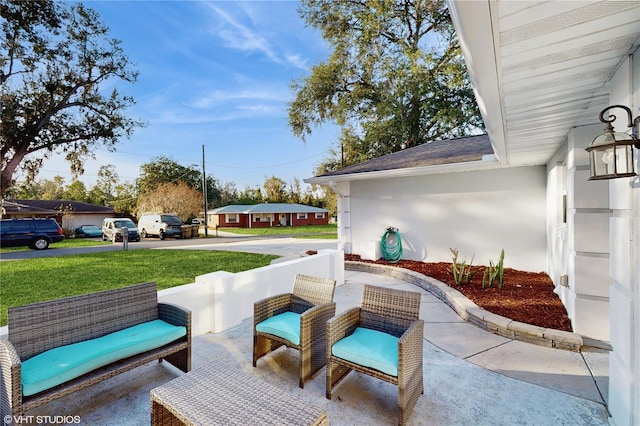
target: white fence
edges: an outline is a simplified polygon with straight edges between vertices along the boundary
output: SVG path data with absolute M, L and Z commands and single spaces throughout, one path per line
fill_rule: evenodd
M 333 249 L 320 250 L 317 254 L 238 273 L 231 273 L 223 271 L 214 272 L 196 277 L 195 283 L 171 288 L 159 292 L 159 302 L 173 303 L 192 310 L 192 335 L 195 336 L 211 332 L 217 333 L 237 325 L 244 319 L 252 316 L 254 302 L 272 295 L 291 292 L 295 275 L 299 273 L 333 279 L 340 285 L 344 283 L 344 256 L 342 251 Z

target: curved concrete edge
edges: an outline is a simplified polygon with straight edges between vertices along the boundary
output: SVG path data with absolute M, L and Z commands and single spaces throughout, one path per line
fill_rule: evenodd
M 579 352 L 586 346 L 596 346 L 603 349 L 608 349 L 606 342 L 595 342 L 591 339 L 587 339 L 589 344 L 585 344 L 585 340 L 582 335 L 576 333 L 541 327 L 520 322 L 492 313 L 478 306 L 457 290 L 436 279 L 417 272 L 395 266 L 390 266 L 363 262 L 345 261 L 345 270 L 381 274 L 404 281 L 417 286 L 433 294 L 453 309 L 464 320 L 492 333 L 511 339 L 547 347 Z

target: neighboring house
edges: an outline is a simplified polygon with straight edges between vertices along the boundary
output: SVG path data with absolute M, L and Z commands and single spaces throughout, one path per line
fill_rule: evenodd
M 89 224 L 101 226 L 104 218 L 111 217 L 115 215 L 113 207 L 108 207 L 70 200 L 18 200 L 11 202 L 2 200 L 2 218 L 41 217 L 53 217 L 60 223 L 63 228 L 72 230 L 79 226 Z
M 60 223 L 62 214 L 57 210 L 32 206 L 27 204 L 23 201 L 10 201 L 2 199 L 0 206 L 0 218 L 4 219 L 21 218 L 30 218 L 34 217 L 49 218 L 55 218 Z
M 216 227 L 237 227 L 250 228 L 282 226 L 328 225 L 328 211 L 324 209 L 298 204 L 282 203 L 263 203 L 254 205 L 230 205 L 214 209 L 207 212 L 208 225 Z
M 589 182 L 590 168 L 586 147 L 605 129 L 598 116 L 606 106 L 621 104 L 630 108 L 634 118 L 640 114 L 640 3 L 636 1 L 459 1 L 447 1 L 463 52 L 496 161 L 480 161 L 478 157 L 412 164 L 402 154 L 387 156 L 327 175 L 308 178 L 304 182 L 328 185 L 338 194 L 338 242 L 345 252 L 376 256 L 377 244 L 386 226 L 398 227 L 405 246 L 405 257 L 436 261 L 451 261 L 448 249 L 455 246 L 468 259 L 475 254 L 475 264 L 497 259 L 500 248 L 505 247 L 505 266 L 548 271 L 578 334 L 611 343 L 608 404 L 612 424 L 625 425 L 640 424 L 640 218 L 640 176 Z M 616 132 L 629 132 L 625 111 L 616 109 Z M 466 139 L 432 142 L 423 148 L 428 156 L 434 147 L 474 141 Z M 377 169 L 375 165 L 398 160 L 388 169 Z M 640 152 L 634 148 L 636 171 L 640 163 Z

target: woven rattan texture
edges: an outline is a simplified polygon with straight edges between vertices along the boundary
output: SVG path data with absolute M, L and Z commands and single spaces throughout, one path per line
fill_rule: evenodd
M 151 402 L 152 424 L 156 426 L 181 425 L 201 425 L 205 426 L 222 425 L 328 425 L 326 412 L 267 383 L 244 372 L 240 367 L 227 365 L 223 363 L 210 363 L 151 391 Z
M 326 322 L 335 315 L 336 304 L 333 300 L 335 289 L 336 281 L 323 278 L 298 274 L 295 278 L 293 292 L 286 294 L 273 296 L 254 303 L 254 323 L 253 366 L 257 366 L 257 360 L 283 345 L 299 350 L 299 387 L 304 388 L 304 382 L 310 378 L 326 364 Z M 296 345 L 288 340 L 267 333 L 263 333 L 256 330 L 256 325 L 273 316 L 287 311 L 300 313 L 300 344 Z
M 21 359 L 26 360 L 46 350 L 95 338 L 135 325 L 158 318 L 156 284 L 152 282 L 118 289 L 99 292 L 10 308 L 8 310 L 8 323 L 9 327 L 8 338 L 12 343 Z
M 13 415 L 20 415 L 30 409 L 65 396 L 131 369 L 158 359 L 164 359 L 186 373 L 191 370 L 191 312 L 175 305 L 157 303 L 156 283 L 146 283 L 129 287 L 28 305 L 9 309 L 9 339 L 0 341 L 0 370 L 2 375 L 0 383 L 0 414 L 3 419 Z M 186 336 L 162 347 L 115 362 L 58 386 L 28 397 L 22 397 L 21 370 L 21 360 L 28 359 L 22 353 L 33 355 L 59 346 L 78 342 L 79 336 L 101 336 L 108 333 L 100 330 L 99 318 L 105 321 L 105 330 L 111 332 L 158 318 L 175 325 L 185 326 L 187 330 Z M 69 325 L 69 333 L 65 331 L 64 324 Z M 118 319 L 122 321 L 121 326 L 117 326 Z
M 419 397 L 423 392 L 423 338 L 424 322 L 419 319 L 421 293 L 380 287 L 364 285 L 361 307 L 352 308 L 329 320 L 327 327 L 327 342 L 326 397 L 331 400 L 333 388 L 350 372 L 354 370 L 393 384 L 398 386 L 398 424 L 405 424 Z M 358 327 L 370 328 L 399 337 L 398 350 L 398 377 L 391 376 L 374 369 L 350 362 L 332 355 L 331 348 L 339 340 L 351 334 Z

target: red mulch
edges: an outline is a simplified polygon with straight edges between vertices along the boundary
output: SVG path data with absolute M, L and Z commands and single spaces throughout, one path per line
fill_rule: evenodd
M 545 272 L 534 273 L 505 268 L 504 273 L 504 285 L 502 289 L 497 288 L 497 283 L 492 287 L 482 287 L 483 266 L 473 267 L 474 271 L 478 271 L 470 283 L 459 286 L 454 283 L 451 263 L 442 262 L 430 263 L 408 260 L 401 260 L 396 263 L 391 263 L 383 259 L 376 261 L 362 260 L 359 255 L 346 255 L 344 260 L 366 262 L 399 267 L 415 271 L 434 278 L 458 290 L 477 305 L 493 313 L 521 322 L 542 327 L 566 331 L 572 331 L 571 324 L 565 308 L 557 295 L 553 292 L 554 286 L 549 276 Z

